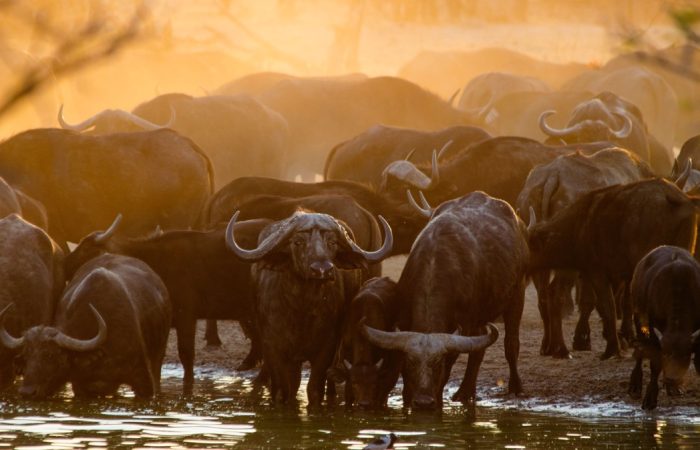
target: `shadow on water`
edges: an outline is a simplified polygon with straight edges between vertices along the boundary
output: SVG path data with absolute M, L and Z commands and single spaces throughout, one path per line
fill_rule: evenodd
M 471 414 L 458 405 L 448 404 L 440 414 L 414 414 L 402 409 L 399 390 L 390 399 L 389 409 L 376 413 L 348 411 L 342 406 L 325 407 L 317 411 L 307 411 L 303 392 L 299 394 L 299 405 L 283 409 L 270 407 L 267 389 L 255 390 L 252 381 L 254 373 L 246 372 L 234 375 L 218 370 L 198 369 L 194 395 L 185 398 L 180 395 L 180 371 L 173 367 L 164 367 L 162 394 L 158 400 L 137 402 L 127 388 L 122 390 L 117 398 L 92 401 L 76 401 L 68 388 L 53 401 L 27 402 L 8 394 L 0 398 L 0 447 L 10 448 L 55 449 L 99 447 L 174 448 L 204 448 L 238 446 L 242 448 L 339 448 L 360 449 L 375 436 L 393 431 L 400 438 L 395 447 L 440 448 L 585 448 L 700 447 L 700 418 L 686 417 L 661 418 L 652 414 L 626 419 L 620 417 L 590 418 L 567 418 L 547 413 L 525 413 L 512 409 L 478 406 Z

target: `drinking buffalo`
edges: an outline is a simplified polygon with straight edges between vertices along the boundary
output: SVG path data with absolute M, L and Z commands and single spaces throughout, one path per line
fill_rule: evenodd
M 173 324 L 176 329 L 178 352 L 184 371 L 184 392 L 192 391 L 194 379 L 193 365 L 195 353 L 194 348 L 195 333 L 197 318 L 238 320 L 251 341 L 251 351 L 238 368 L 242 370 L 253 368 L 260 358 L 259 340 L 253 317 L 253 294 L 251 290 L 250 265 L 239 260 L 228 251 L 225 246 L 224 227 L 208 231 L 166 231 L 160 235 L 142 239 L 129 239 L 114 235 L 121 220 L 119 216 L 107 231 L 92 233 L 84 238 L 71 254 L 66 257 L 66 272 L 70 277 L 82 264 L 100 254 L 107 252 L 132 256 L 145 262 L 158 274 L 169 291 L 173 315 Z M 259 220 L 239 223 L 236 228 L 239 240 L 247 245 L 255 245 L 259 231 L 270 221 Z
M 636 363 L 630 378 L 629 393 L 635 397 L 640 397 L 642 390 L 642 358 L 650 359 L 651 377 L 642 404 L 643 409 L 654 409 L 657 404 L 659 375 L 663 372 L 667 392 L 671 395 L 676 394 L 690 363 L 691 354 L 695 353 L 695 363 L 696 371 L 700 371 L 700 282 L 700 266 L 691 253 L 684 249 L 671 246 L 659 246 L 650 252 L 640 260 L 635 269 L 631 285 L 631 294 L 635 312 L 638 341 L 638 347 L 635 352 Z
M 4 327 L 0 327 L 0 339 L 5 347 L 21 350 L 25 365 L 23 383 L 19 394 L 32 398 L 44 398 L 55 394 L 67 382 L 71 382 L 74 393 L 79 397 L 114 395 L 121 384 L 129 384 L 137 397 L 151 397 L 159 391 L 161 365 L 164 357 L 170 322 L 170 305 L 166 288 L 155 273 L 144 263 L 134 258 L 117 255 L 105 254 L 91 260 L 81 267 L 68 284 L 58 304 L 53 325 L 36 325 L 18 337 L 11 336 Z M 0 319 L 1 324 L 7 310 L 3 310 Z
M 0 308 L 6 309 L 11 305 L 15 306 L 6 311 L 6 327 L 13 335 L 21 335 L 25 330 L 42 323 L 47 323 L 52 317 L 55 303 L 59 296 L 64 285 L 63 266 L 63 253 L 45 232 L 22 219 L 15 213 L 0 219 Z M 16 350 L 0 345 L 0 389 L 8 386 L 14 379 Z
M 399 350 L 405 353 L 403 374 L 404 384 L 404 403 L 415 408 L 441 408 L 442 393 L 458 353 L 470 353 L 467 369 L 459 389 L 452 398 L 469 404 L 476 399 L 476 379 L 486 348 L 497 340 L 498 330 L 488 322 L 503 314 L 506 329 L 505 352 L 510 370 L 508 393 L 521 394 L 522 386 L 517 367 L 519 348 L 519 327 L 523 309 L 528 255 L 525 226 L 506 202 L 490 197 L 482 192 L 475 192 L 442 204 L 432 213 L 431 220 L 416 240 L 398 283 L 397 295 L 400 300 L 399 328 L 404 331 L 388 332 L 368 327 L 363 328 L 371 343 L 388 350 Z M 489 333 L 479 336 L 473 336 L 482 333 L 486 327 Z
M 398 315 L 398 300 L 396 296 L 396 283 L 387 277 L 368 279 L 351 302 L 345 323 L 338 359 L 342 361 L 345 371 L 345 401 L 348 406 L 355 404 L 362 408 L 378 408 L 386 405 L 388 395 L 395 385 L 400 374 L 401 352 L 383 350 L 373 345 L 365 338 L 360 327 L 364 325 L 380 330 L 393 331 Z

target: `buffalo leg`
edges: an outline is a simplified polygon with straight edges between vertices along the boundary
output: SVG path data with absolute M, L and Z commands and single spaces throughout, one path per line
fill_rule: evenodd
M 260 361 L 262 352 L 260 346 L 260 336 L 257 328 L 251 320 L 240 320 L 239 323 L 244 333 L 251 341 L 251 347 L 248 354 L 236 369 L 240 371 L 249 370 L 255 368 Z
M 485 350 L 482 350 L 469 353 L 467 367 L 462 381 L 459 388 L 452 398 L 453 401 L 460 401 L 466 405 L 476 403 L 476 380 L 480 366 L 483 360 L 485 354 Z
M 629 395 L 633 398 L 640 398 L 642 390 L 643 376 L 642 368 L 643 358 L 637 355 L 635 365 L 631 373 L 629 382 L 628 391 Z
M 540 348 L 540 355 L 551 355 L 550 346 L 550 315 L 548 309 L 549 302 L 547 298 L 550 292 L 548 288 L 550 273 L 549 271 L 538 271 L 532 275 L 533 284 L 537 292 L 538 300 L 538 307 L 543 324 L 544 333 Z
M 589 322 L 590 316 L 595 306 L 595 293 L 587 277 L 582 276 L 580 282 L 580 288 L 577 292 L 579 307 L 579 319 L 575 329 L 573 343 L 573 349 L 579 351 L 591 351 L 591 346 L 590 329 Z
M 327 341 L 324 346 L 311 363 L 311 370 L 307 388 L 307 393 L 309 406 L 320 406 L 323 400 L 326 383 L 327 373 L 333 362 L 334 357 L 336 353 L 335 349 L 337 339 L 332 338 Z
M 650 360 L 651 375 L 642 404 L 642 408 L 646 410 L 651 410 L 656 408 L 659 388 L 658 387 L 658 381 L 661 371 L 661 358 L 657 357 L 652 357 Z
M 621 344 L 627 349 L 634 339 L 633 308 L 630 292 L 630 286 L 628 282 L 625 282 L 623 288 L 621 291 L 621 319 L 620 334 L 619 332 Z
M 519 340 L 519 330 L 524 304 L 524 286 L 522 286 L 515 295 L 514 301 L 511 304 L 511 308 L 506 308 L 504 315 L 505 334 L 504 343 L 505 356 L 510 369 L 508 393 L 518 395 L 522 393 L 522 383 L 518 372 L 517 365 L 519 354 L 520 341 Z M 559 298 L 551 297 L 555 302 L 559 302 Z
M 608 359 L 611 357 L 620 355 L 620 346 L 617 333 L 616 320 L 616 309 L 615 300 L 610 283 L 604 275 L 597 274 L 589 278 L 595 291 L 596 297 L 596 307 L 603 323 L 603 336 L 606 341 L 606 348 L 604 352 L 601 356 L 601 359 Z
M 153 397 L 156 393 L 156 387 L 155 378 L 150 366 L 150 362 L 147 360 L 143 360 L 140 365 L 144 367 L 134 368 L 134 374 L 132 382 L 130 383 L 136 397 L 141 398 L 148 398 Z
M 206 320 L 205 337 L 207 347 L 219 347 L 223 344 L 219 336 L 218 329 L 217 320 L 210 319 Z
M 187 394 L 191 394 L 193 389 L 194 379 L 193 364 L 194 366 L 194 344 L 195 338 L 196 320 L 192 319 L 193 315 L 187 320 L 180 319 L 176 330 L 177 338 L 178 355 L 184 371 L 183 386 L 183 393 Z M 185 312 L 181 316 L 188 316 Z
M 548 354 L 556 358 L 569 358 L 569 352 L 564 342 L 562 326 L 562 304 L 567 296 L 570 296 L 572 284 L 572 274 L 568 272 L 557 271 L 552 282 L 549 286 L 548 300 L 549 328 L 549 350 Z

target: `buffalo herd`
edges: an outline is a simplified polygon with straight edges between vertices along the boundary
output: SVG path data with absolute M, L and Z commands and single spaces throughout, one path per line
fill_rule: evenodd
M 590 314 L 596 309 L 603 323 L 604 360 L 633 348 L 635 362 L 627 389 L 634 399 L 643 395 L 643 360 L 648 358 L 651 374 L 641 407 L 656 408 L 660 376 L 669 395 L 679 394 L 693 355 L 696 371 L 700 370 L 700 267 L 697 248 L 700 178 L 700 136 L 688 136 L 677 106 L 684 84 L 630 58 L 621 57 L 600 68 L 546 63 L 500 48 L 468 53 L 422 53 L 393 77 L 342 76 L 304 77 L 265 72 L 237 79 L 200 98 L 178 93 L 160 95 L 129 110 L 105 110 L 71 124 L 60 106 L 57 128 L 27 130 L 0 143 L 0 387 L 34 400 L 52 396 L 69 382 L 76 397 L 110 396 L 124 383 L 139 397 L 157 396 L 170 328 L 175 328 L 185 396 L 193 392 L 197 320 L 207 320 L 206 343 L 221 346 L 216 320 L 237 320 L 252 346 L 237 370 L 259 369 L 256 382 L 269 386 L 272 404 L 294 405 L 306 362 L 310 368 L 307 390 L 309 407 L 332 401 L 343 382 L 346 407 L 382 408 L 401 377 L 404 406 L 417 410 L 440 410 L 452 368 L 460 353 L 468 354 L 466 369 L 452 399 L 472 406 L 477 400 L 477 376 L 486 350 L 501 334 L 493 322 L 502 321 L 508 394 L 519 395 L 528 390 L 518 371 L 519 333 L 528 282 L 533 281 L 543 324 L 540 357 L 569 358 L 562 326 L 563 308 L 575 300 L 580 311 L 572 349 L 591 350 Z M 382 260 L 393 255 L 408 255 L 398 281 L 382 276 Z M 473 61 L 492 63 L 492 72 L 473 73 Z M 447 85 L 462 89 L 448 100 Z

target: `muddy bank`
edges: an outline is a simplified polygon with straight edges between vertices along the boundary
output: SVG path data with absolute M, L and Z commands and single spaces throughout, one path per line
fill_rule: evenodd
M 605 350 L 600 319 L 594 311 L 591 318 L 592 340 L 592 351 L 572 351 L 572 358 L 564 360 L 539 355 L 542 327 L 534 288 L 530 285 L 527 290 L 520 334 L 521 348 L 519 362 L 519 369 L 525 392 L 523 397 L 506 396 L 508 369 L 503 350 L 503 324 L 497 324 L 501 333 L 498 341 L 487 350 L 478 378 L 479 405 L 538 411 L 546 411 L 583 416 L 623 416 L 644 414 L 639 407 L 641 401 L 631 399 L 627 394 L 627 385 L 634 362 L 630 351 L 624 352 L 622 357 L 601 361 L 598 356 Z M 206 348 L 204 338 L 204 322 L 200 321 L 197 336 L 196 365 L 233 371 L 246 355 L 249 348 L 249 343 L 235 322 L 220 322 L 220 332 L 224 345 L 217 349 Z M 685 382 L 685 394 L 679 397 L 670 397 L 661 389 L 658 402 L 659 406 L 654 414 L 668 416 L 695 414 L 700 403 L 700 379 L 691 364 Z M 446 396 L 457 388 L 466 368 L 466 356 L 461 356 L 453 369 Z M 385 263 L 384 274 L 398 280 L 405 258 L 395 257 Z M 564 319 L 564 333 L 567 345 L 571 351 L 571 341 L 577 318 L 576 314 Z M 172 331 L 165 363 L 178 363 L 175 334 Z M 644 384 L 648 383 L 649 373 L 647 364 L 644 373 Z

